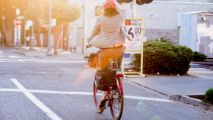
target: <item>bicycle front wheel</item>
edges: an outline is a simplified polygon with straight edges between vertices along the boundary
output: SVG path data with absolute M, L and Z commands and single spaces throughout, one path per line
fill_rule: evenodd
M 118 89 L 114 90 L 113 91 L 113 97 L 110 101 L 110 108 L 111 114 L 113 118 L 113 120 L 120 120 L 123 112 L 123 108 L 124 100 L 123 95 L 119 93 L 121 92 L 118 91 Z
M 100 110 L 99 107 L 100 103 L 102 99 L 102 97 L 103 91 L 98 90 L 95 82 L 93 84 L 93 97 L 95 105 L 96 108 L 99 113 L 101 113 L 105 110 L 104 109 Z

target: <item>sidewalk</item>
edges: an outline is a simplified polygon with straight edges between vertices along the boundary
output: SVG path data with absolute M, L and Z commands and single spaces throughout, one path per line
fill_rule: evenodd
M 213 79 L 209 79 L 201 78 L 193 76 L 160 76 L 156 75 L 158 76 L 148 76 L 144 78 L 128 78 L 127 80 L 133 83 L 135 83 L 146 88 L 153 90 L 158 92 L 169 96 L 174 95 L 201 95 L 205 93 L 207 89 L 212 88 L 213 88 Z
M 190 70 L 188 72 L 189 75 L 198 77 L 207 79 L 211 79 L 213 82 L 213 70 L 212 70 L 205 68 L 190 68 Z
M 51 55 L 47 55 L 47 49 L 45 48 L 34 48 L 33 50 L 29 50 L 29 48 L 20 48 L 18 49 L 13 49 L 13 52 L 19 54 L 32 57 L 44 59 L 45 57 L 45 59 L 64 60 L 83 60 L 84 56 L 84 54 L 75 52 L 72 53 L 72 52 L 65 51 L 60 49 L 56 50 L 58 51 L 58 54 L 56 55 L 53 54 L 53 50 Z
M 188 97 L 191 96 L 204 95 L 206 91 L 210 88 L 213 88 L 213 71 L 203 68 L 190 68 L 188 74 L 190 75 L 180 76 L 166 76 L 156 75 L 148 76 L 144 78 L 128 78 L 127 81 L 136 84 L 152 91 L 154 91 L 167 96 L 171 99 L 175 101 L 178 101 L 187 104 L 189 104 L 195 107 L 206 110 L 209 110 L 213 112 L 213 106 L 205 103 L 200 100 Z
M 213 64 L 213 62 L 206 62 L 204 66 L 204 63 L 193 63 L 189 65 L 191 66 L 188 72 L 188 75 L 180 76 L 168 76 L 154 75 L 148 76 L 144 78 L 128 78 L 128 81 L 135 83 L 142 86 L 153 90 L 169 96 L 174 95 L 204 95 L 204 94 L 209 88 L 213 88 L 213 70 L 207 68 L 211 67 Z M 207 64 L 210 66 L 205 66 Z

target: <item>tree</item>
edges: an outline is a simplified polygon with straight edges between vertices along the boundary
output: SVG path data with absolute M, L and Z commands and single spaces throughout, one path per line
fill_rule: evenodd
M 66 24 L 74 21 L 80 17 L 80 8 L 75 5 L 68 3 L 68 1 L 66 0 L 51 0 L 52 8 L 53 8 L 52 11 L 52 18 L 55 18 L 57 20 L 57 24 L 61 25 L 62 24 Z M 48 23 L 48 14 L 49 14 L 48 12 L 49 4 L 48 0 L 42 0 L 41 2 L 42 6 L 41 7 L 43 8 L 41 8 L 43 12 L 41 13 L 41 17 L 44 23 Z
M 49 23 L 48 17 L 49 13 L 49 4 L 52 4 L 52 18 L 55 18 L 57 21 L 57 25 L 66 24 L 72 22 L 80 17 L 80 8 L 79 8 L 76 6 L 68 3 L 67 0 L 51 0 L 51 3 L 49 3 L 49 0 L 29 0 L 25 14 L 26 19 L 29 19 L 35 21 L 36 23 L 38 22 L 43 26 L 48 25 Z
M 67 0 L 51 0 L 51 3 L 48 2 L 48 0 L 44 0 L 40 3 L 42 3 L 42 8 L 41 8 L 43 12 L 42 11 L 41 17 L 41 21 L 43 25 L 48 25 L 49 22 L 48 19 L 49 12 L 48 11 L 50 3 L 52 6 L 52 18 L 55 18 L 57 22 L 57 26 L 60 26 L 62 31 L 63 37 L 64 38 L 68 38 L 68 23 L 72 22 L 79 18 L 80 16 L 80 8 L 79 8 L 75 5 L 70 4 Z M 56 52 L 57 46 L 59 44 L 57 44 L 60 40 L 56 41 L 55 40 L 54 49 L 54 53 L 57 54 L 57 50 Z M 62 39 L 64 44 L 67 44 L 64 47 L 68 49 L 68 40 L 64 41 L 64 39 Z
M 49 0 L 0 0 L 0 29 L 3 29 L 3 26 L 6 26 L 5 28 L 5 32 L 7 35 L 7 39 L 12 41 L 13 25 L 14 20 L 16 17 L 15 11 L 17 7 L 18 8 L 21 10 L 21 14 L 20 15 L 25 17 L 25 20 L 33 20 L 35 24 L 35 30 L 39 29 L 40 24 L 48 24 L 48 8 Z M 51 0 L 51 4 L 53 5 L 53 9 L 52 14 L 53 12 L 53 18 L 55 18 L 57 19 L 57 23 L 61 25 L 62 24 L 66 24 L 75 20 L 80 16 L 80 9 L 74 5 L 68 4 L 67 0 Z M 5 19 L 3 23 L 2 21 L 2 16 L 5 16 Z M 12 43 L 7 43 L 10 44 Z
M 37 44 L 40 45 L 40 36 L 39 38 L 40 32 L 40 26 L 39 21 L 42 10 L 40 9 L 41 7 L 40 0 L 28 0 L 26 8 L 24 14 L 25 18 L 23 22 L 25 25 L 27 21 L 30 20 L 31 20 L 33 24 L 32 25 L 29 29 L 28 32 L 26 30 L 25 32 L 28 37 L 31 36 L 30 43 L 30 49 L 33 49 L 34 38 L 38 39 L 37 40 Z
M 5 35 L 6 43 L 7 46 L 12 46 L 12 41 L 10 40 L 14 39 L 12 37 L 13 31 L 13 27 L 14 19 L 16 18 L 16 14 L 15 13 L 17 12 L 15 12 L 18 7 L 21 11 L 21 15 L 22 15 L 24 10 L 26 6 L 26 4 L 28 0 L 0 0 L 0 18 L 1 16 L 0 23 L 0 30 L 1 28 L 4 33 L 3 34 Z M 3 15 L 5 19 L 3 21 L 2 17 Z

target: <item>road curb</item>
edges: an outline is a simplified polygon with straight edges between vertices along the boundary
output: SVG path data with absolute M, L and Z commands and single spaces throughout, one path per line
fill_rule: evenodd
M 170 95 L 161 91 L 157 90 L 141 84 L 135 81 L 130 80 L 126 80 L 132 83 L 142 87 L 146 89 L 150 90 L 154 92 L 156 92 L 162 95 L 169 97 L 170 99 L 171 100 L 179 102 L 193 106 L 200 109 L 204 109 L 204 110 L 213 112 L 213 105 L 206 103 L 205 103 L 202 101 L 198 99 L 187 97 L 189 96 L 181 95 Z
M 198 108 L 213 112 L 213 105 L 206 103 L 205 103 L 202 101 L 198 99 L 187 97 L 189 96 L 175 95 L 171 95 L 170 98 L 171 99 L 175 101 L 181 102 L 187 104 L 191 105 Z
M 16 51 L 12 53 L 18 54 L 24 56 L 29 56 L 37 58 L 43 59 L 43 57 L 36 55 L 31 55 L 27 54 L 24 52 L 19 51 Z
M 18 52 L 16 51 L 12 53 L 18 54 L 24 56 L 26 56 L 26 54 L 22 52 Z
M 24 52 L 18 51 L 14 51 L 16 52 L 12 52 L 23 56 L 30 56 L 35 58 L 44 59 L 45 59 L 45 56 L 39 55 L 31 55 Z M 60 58 L 63 56 L 46 56 L 47 59 L 56 59 L 69 60 L 84 60 L 82 56 L 82 58 Z M 66 57 L 66 56 L 65 55 L 65 57 Z
M 154 89 L 141 84 L 137 82 L 126 79 L 126 81 L 128 81 L 132 83 L 142 87 L 149 90 L 153 91 L 165 96 L 169 97 L 169 95 L 160 91 Z

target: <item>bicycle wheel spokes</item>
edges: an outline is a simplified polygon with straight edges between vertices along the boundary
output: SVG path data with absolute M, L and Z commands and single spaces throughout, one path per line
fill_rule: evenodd
M 117 115 L 120 111 L 119 112 L 120 108 L 120 102 L 119 104 L 120 100 L 116 99 L 113 99 L 113 103 L 112 106 L 115 114 Z
M 115 90 L 115 95 L 114 93 L 113 98 L 114 99 L 110 100 L 110 109 L 113 119 L 117 120 L 121 120 L 120 119 L 122 115 L 123 109 L 123 104 L 124 100 L 123 102 L 123 96 L 117 91 L 119 90 Z

